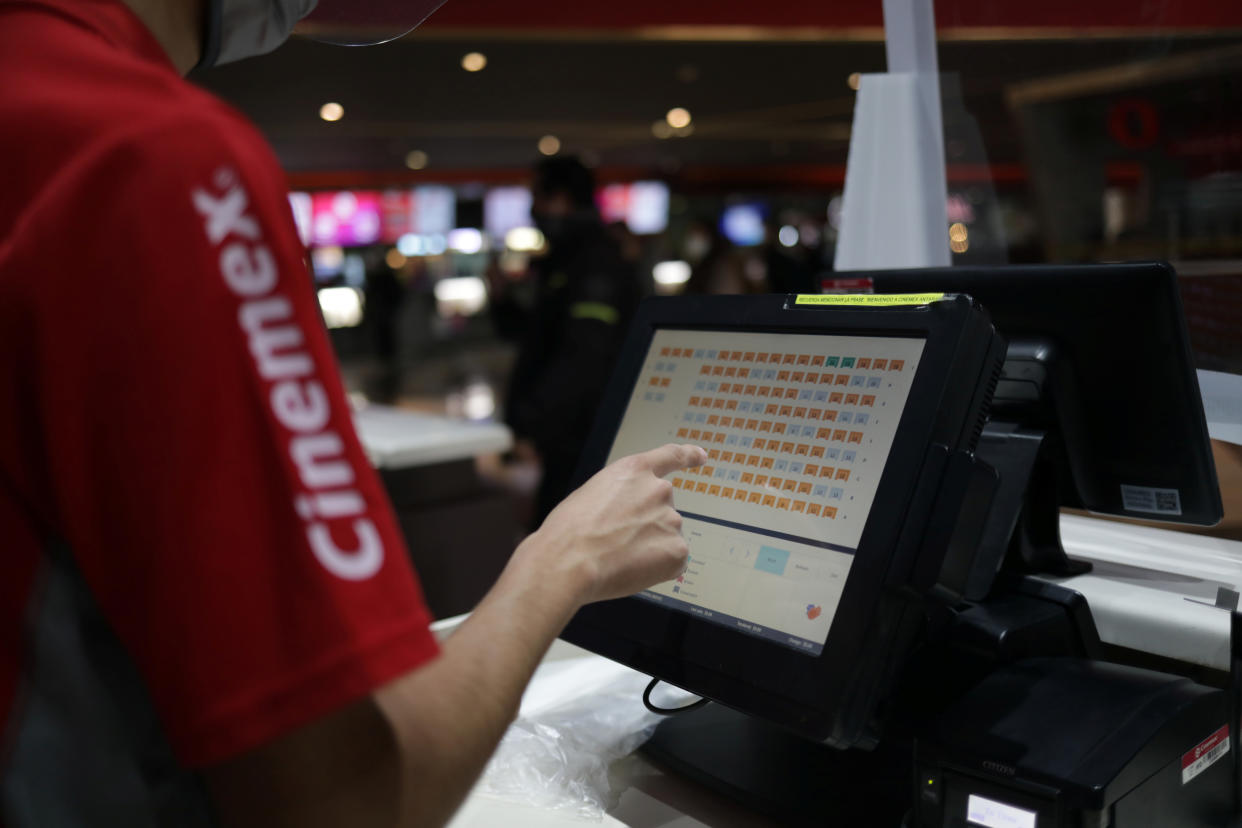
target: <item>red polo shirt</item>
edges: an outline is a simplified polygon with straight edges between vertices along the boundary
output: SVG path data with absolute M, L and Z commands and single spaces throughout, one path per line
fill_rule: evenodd
M 8 824 L 194 824 L 207 813 L 191 769 L 237 755 L 353 701 L 436 654 L 426 611 L 384 492 L 359 447 L 287 203 L 283 175 L 259 134 L 230 108 L 181 79 L 142 23 L 116 0 L 0 0 L 0 437 L 0 821 Z

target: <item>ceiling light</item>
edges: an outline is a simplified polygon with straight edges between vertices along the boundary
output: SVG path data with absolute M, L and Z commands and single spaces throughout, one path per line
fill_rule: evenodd
M 478 72 L 485 68 L 487 64 L 487 59 L 485 55 L 479 52 L 471 52 L 463 56 L 461 63 L 463 69 L 468 72 Z
M 861 81 L 861 73 L 855 72 L 849 75 L 847 79 L 847 84 L 851 90 L 857 91 L 860 87 Z
M 344 114 L 344 108 L 340 103 L 334 102 L 328 102 L 320 106 L 319 115 L 324 121 L 333 122 L 340 121 Z
M 421 170 L 426 167 L 429 159 L 426 152 L 419 150 L 412 150 L 405 156 L 405 163 L 408 168 L 412 170 Z
M 537 146 L 540 153 L 546 156 L 552 156 L 557 154 L 561 148 L 561 142 L 555 135 L 545 135 L 539 141 Z
M 958 222 L 951 225 L 949 229 L 950 247 L 951 251 L 955 253 L 965 253 L 969 248 L 969 239 L 968 228 L 962 223 Z
M 666 115 L 666 120 L 669 126 L 675 129 L 683 129 L 691 124 L 692 117 L 688 110 L 681 107 L 677 107 L 670 110 Z

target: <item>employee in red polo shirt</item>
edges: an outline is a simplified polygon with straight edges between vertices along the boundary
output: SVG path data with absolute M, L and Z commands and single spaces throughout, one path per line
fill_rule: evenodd
M 702 449 L 672 445 L 614 463 L 573 494 L 518 548 L 498 583 L 441 652 L 428 632 L 428 616 L 383 491 L 359 448 L 287 207 L 283 175 L 258 133 L 234 111 L 180 78 L 191 66 L 254 55 L 277 46 L 314 0 L 0 0 L 0 546 L 0 826 L 393 825 L 443 823 L 469 789 L 514 713 L 524 684 L 552 639 L 580 604 L 634 592 L 679 572 L 687 553 L 664 474 L 703 461 Z M 412 24 L 437 4 L 413 10 Z M 342 0 L 337 13 L 365 4 Z

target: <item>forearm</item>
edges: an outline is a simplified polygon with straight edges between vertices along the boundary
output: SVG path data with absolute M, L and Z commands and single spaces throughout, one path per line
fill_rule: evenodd
M 378 689 L 374 694 L 240 756 L 203 770 L 222 825 L 314 828 L 440 825 L 447 821 L 479 775 L 518 708 L 522 691 L 549 645 L 582 603 L 625 596 L 676 575 L 684 566 L 688 549 L 681 535 L 681 519 L 672 507 L 672 485 L 661 479 L 671 471 L 704 462 L 707 453 L 691 446 L 668 446 L 614 462 L 573 493 L 515 553 L 497 584 L 445 645 L 439 658 Z
M 535 534 L 520 548 L 496 585 L 447 642 L 439 659 L 376 694 L 378 703 L 394 727 L 401 752 L 403 825 L 440 825 L 448 819 L 474 783 L 518 709 L 521 693 L 544 653 L 578 607 L 584 588 L 575 573 L 550 571 L 531 559 L 539 557 L 541 537 Z
M 440 825 L 447 821 L 477 778 L 517 710 L 522 690 L 547 648 L 577 607 L 581 582 L 568 571 L 555 572 L 559 550 L 536 534 L 518 549 L 502 577 L 459 630 L 445 644 L 439 658 L 377 690 L 373 696 L 293 732 L 260 749 L 207 770 L 206 776 L 222 825 L 313 828 L 348 825 L 353 828 Z

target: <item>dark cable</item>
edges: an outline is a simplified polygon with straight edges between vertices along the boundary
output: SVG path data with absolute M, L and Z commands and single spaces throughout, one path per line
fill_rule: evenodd
M 651 712 L 659 715 L 668 716 L 683 713 L 703 707 L 711 701 L 707 698 L 701 698 L 696 701 L 680 707 L 672 708 L 659 707 L 651 702 L 650 695 L 653 690 L 661 680 L 654 677 L 645 688 L 642 699 L 644 706 Z

